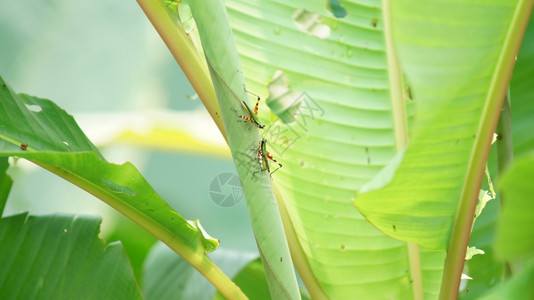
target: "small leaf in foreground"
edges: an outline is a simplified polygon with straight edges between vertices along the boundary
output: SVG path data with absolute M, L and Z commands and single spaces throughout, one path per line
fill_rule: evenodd
M 136 282 L 127 257 L 120 243 L 112 243 L 106 246 L 98 237 L 100 219 L 92 217 L 83 217 L 56 215 L 34 217 L 25 213 L 5 218 L 0 220 L 0 271 L 0 299 L 81 299 L 143 299 Z

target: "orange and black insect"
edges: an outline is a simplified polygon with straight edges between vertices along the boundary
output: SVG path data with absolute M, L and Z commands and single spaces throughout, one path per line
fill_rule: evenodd
M 266 146 L 267 141 L 264 137 L 260 142 L 259 146 L 257 149 L 257 158 L 260 165 L 260 171 L 257 171 L 253 174 L 266 170 L 271 174 L 272 174 L 282 167 L 282 164 L 275 159 L 274 160 L 273 156 L 267 151 Z M 278 164 L 278 168 L 271 172 L 268 160 L 270 160 Z
M 20 146 L 21 149 L 23 150 L 27 150 L 28 144 L 22 143 Z
M 246 112 L 247 112 L 248 116 L 239 115 L 238 117 L 250 122 L 257 126 L 260 129 L 265 127 L 266 126 L 258 121 L 257 117 L 258 111 L 260 99 L 261 99 L 260 96 L 248 91 L 245 89 L 246 92 L 251 94 L 257 97 L 257 101 L 253 111 L 250 108 L 245 101 L 241 101 L 242 105 Z

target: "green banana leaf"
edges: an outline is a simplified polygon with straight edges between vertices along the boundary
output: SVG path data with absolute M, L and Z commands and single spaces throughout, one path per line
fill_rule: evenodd
M 534 278 L 534 260 L 532 259 L 527 260 L 522 269 L 522 270 L 509 280 L 498 285 L 493 289 L 490 290 L 478 299 L 483 300 L 499 300 L 503 299 L 526 300 L 534 298 L 534 285 L 532 285 Z
M 529 1 L 477 3 L 402 1 L 388 2 L 312 2 L 244 1 L 230 0 L 225 3 L 248 90 L 261 95 L 272 112 L 261 102 L 259 113 L 261 122 L 268 125 L 261 133 L 269 142 L 269 150 L 284 166 L 272 176 L 290 220 L 286 222 L 296 238 L 289 243 L 294 255 L 301 256 L 294 260 L 312 296 L 336 298 L 436 298 L 439 292 L 444 260 L 459 202 L 461 206 L 459 216 L 465 217 L 457 227 L 464 235 L 469 233 L 474 210 L 491 138 L 513 62 L 532 5 Z M 222 62 L 212 73 L 212 79 L 219 72 L 240 72 L 235 63 Z M 463 263 L 466 245 L 458 245 L 458 237 L 453 261 Z M 391 239 L 388 235 L 441 251 L 420 250 L 410 244 Z M 212 40 L 213 44 L 226 45 L 230 36 L 225 32 Z M 229 52 L 224 46 L 217 53 L 207 53 L 208 60 L 219 55 L 224 60 Z M 410 133 L 410 146 L 401 151 L 408 139 L 407 128 Z M 353 201 L 364 214 L 365 218 L 351 205 Z M 449 277 L 459 278 L 459 267 Z M 213 81 L 217 90 L 225 83 Z M 387 234 L 377 231 L 367 220 Z M 395 60 L 398 48 L 400 61 Z
M 5 207 L 8 196 L 13 182 L 11 178 L 11 177 L 6 174 L 6 171 L 9 166 L 8 161 L 8 157 L 0 157 L 0 216 L 2 215 L 4 207 Z
M 534 76 L 534 71 L 532 67 L 534 63 L 534 19 L 530 18 L 522 43 L 513 72 L 510 85 L 511 107 L 513 138 L 513 154 L 518 157 L 534 150 L 534 133 L 531 129 L 534 125 L 534 104 L 531 100 L 534 96 L 534 88 L 529 82 Z M 502 277 L 504 264 L 501 260 L 497 260 L 492 244 L 495 239 L 495 235 L 500 208 L 500 191 L 497 186 L 497 199 L 490 201 L 481 216 L 477 218 L 471 235 L 470 244 L 486 251 L 485 255 L 478 256 L 467 262 L 467 274 L 474 279 L 469 281 L 466 288 L 460 296 L 464 299 L 475 299 L 498 283 Z M 496 153 L 492 153 L 488 164 L 493 180 L 501 181 L 497 174 Z
M 0 219 L 0 226 L 0 272 L 0 298 L 5 299 L 143 299 L 127 257 L 120 243 L 116 242 L 106 245 L 98 237 L 100 218 L 57 215 L 35 217 L 24 213 Z
M 242 101 L 246 101 L 247 97 L 243 76 L 234 43 L 225 8 L 220 0 L 190 1 L 191 11 L 196 23 L 208 66 L 218 99 L 231 151 L 242 186 L 253 228 L 269 286 L 270 294 L 273 299 L 300 299 L 297 281 L 278 207 L 271 184 L 267 157 L 267 153 L 257 154 L 264 150 L 259 148 L 260 137 L 257 125 L 252 122 L 247 122 L 238 115 L 244 115 L 252 119 L 255 117 Z M 262 157 L 263 161 L 258 162 L 258 156 Z
M 302 95 L 310 98 L 300 104 L 302 109 L 288 131 L 299 138 L 280 137 L 276 122 L 270 141 L 281 140 L 278 155 L 285 166 L 273 177 L 282 194 L 301 245 L 320 284 L 332 298 L 358 295 L 369 299 L 393 296 L 410 298 L 409 265 L 405 244 L 397 243 L 378 233 L 345 204 L 353 199 L 356 192 L 394 157 L 396 150 L 395 110 L 389 95 L 400 92 L 390 87 L 387 57 L 395 54 L 386 45 L 384 33 L 385 21 L 377 2 L 372 5 L 354 2 L 343 3 L 348 15 L 342 19 L 333 18 L 320 3 L 297 3 L 226 1 L 230 19 L 247 82 L 247 88 L 267 98 L 270 108 L 284 107 L 283 98 L 275 93 L 280 86 L 276 71 L 281 71 L 286 81 L 284 93 Z M 400 51 L 400 63 L 406 73 L 415 102 L 416 125 L 410 145 L 402 160 L 400 173 L 409 162 L 413 172 L 398 184 L 399 172 L 390 184 L 391 191 L 377 191 L 358 195 L 356 203 L 371 221 L 389 235 L 406 240 L 412 240 L 432 249 L 446 249 L 469 159 L 474 146 L 474 139 L 488 149 L 492 131 L 486 125 L 483 133 L 477 129 L 485 99 L 482 95 L 489 90 L 491 74 L 501 75 L 506 72 L 494 72 L 496 67 L 507 68 L 513 63 L 513 49 L 517 49 L 521 31 L 514 27 L 528 19 L 528 9 L 525 2 L 479 7 L 469 3 L 453 9 L 454 3 L 443 3 L 438 7 L 414 1 L 395 1 L 391 10 L 395 42 Z M 422 266 L 425 296 L 437 295 L 444 254 L 433 254 L 434 261 L 421 260 L 438 268 Z M 485 115 L 495 122 L 507 81 L 498 81 L 502 93 L 491 91 L 493 113 Z M 365 255 L 381 248 L 388 254 L 381 253 L 384 260 L 371 264 Z M 329 36 L 317 36 L 313 28 L 326 26 L 330 29 Z M 388 270 L 389 279 L 373 275 L 372 270 Z M 303 29 L 301 18 L 310 21 L 312 30 Z M 391 284 L 391 288 L 373 289 L 378 283 Z M 264 112 L 261 119 L 267 122 L 276 118 Z M 481 67 L 465 70 L 461 67 L 477 63 Z M 439 199 L 422 206 L 419 200 Z M 462 36 L 464 26 L 472 28 Z M 513 14 L 517 5 L 520 15 Z M 480 13 L 481 9 L 487 9 L 488 14 Z M 450 34 L 459 31 L 457 38 Z M 360 263 L 366 268 L 356 268 Z M 430 146 L 425 142 L 437 142 Z
M 189 223 L 169 206 L 150 186 L 135 167 L 129 163 L 118 165 L 106 162 L 98 151 L 82 132 L 71 116 L 50 101 L 22 94 L 15 94 L 0 77 L 0 155 L 10 155 L 25 158 L 89 192 L 137 223 L 167 244 L 202 273 L 228 297 L 242 298 L 244 294 L 213 263 L 205 253 L 215 250 L 219 241 L 204 234 L 198 222 Z
M 275 114 L 269 114 L 266 105 L 260 104 L 260 118 L 267 126 L 263 133 L 270 143 L 270 153 L 283 163 L 283 167 L 272 176 L 285 204 L 296 238 L 295 242 L 304 257 L 296 266 L 313 298 L 328 297 L 332 299 L 413 299 L 408 249 L 406 244 L 388 237 L 367 222 L 352 204 L 356 192 L 393 158 L 397 150 L 388 73 L 388 57 L 382 12 L 379 3 L 342 2 L 347 14 L 342 20 L 332 16 L 323 2 L 233 1 L 226 2 L 231 25 L 245 76 L 248 89 L 261 95 Z M 416 270 L 424 274 L 424 288 L 417 291 L 430 297 L 439 290 L 444 253 L 426 252 L 421 254 L 421 268 Z M 285 118 L 284 113 L 289 111 L 294 120 L 286 124 L 275 117 Z
M 530 154 L 518 159 L 503 177 L 500 183 L 500 187 L 504 196 L 506 201 L 503 205 L 502 209 L 501 218 L 499 221 L 498 232 L 496 240 L 496 253 L 498 257 L 502 259 L 515 260 L 531 256 L 534 252 L 534 213 L 534 204 L 532 197 L 534 190 L 532 183 L 532 178 L 534 178 L 534 154 L 532 151 Z
M 460 213 L 465 214 L 464 202 L 473 202 L 477 199 L 469 194 L 478 195 L 478 186 L 484 170 L 485 161 L 498 117 L 524 27 L 530 12 L 526 1 L 513 1 L 489 3 L 483 6 L 468 2 L 447 5 L 447 9 L 443 9 L 445 3 L 420 3 L 416 1 L 400 1 L 393 4 L 393 20 L 396 24 L 394 34 L 402 65 L 411 84 L 417 103 L 417 124 L 404 157 L 391 180 L 382 184 L 383 188 L 358 195 L 357 205 L 369 220 L 385 232 L 400 239 L 414 241 L 425 247 L 433 249 L 447 249 L 459 201 L 463 209 Z M 418 172 L 426 175 L 414 177 Z M 396 230 L 392 230 L 392 224 L 396 224 Z M 422 17 L 415 19 L 416 14 Z M 407 198 L 411 201 L 400 201 Z
M 530 82 L 534 75 L 534 70 L 532 66 L 534 63 L 534 18 L 531 17 L 527 28 L 525 34 L 512 76 L 510 90 L 513 134 L 514 154 L 518 156 L 534 150 L 534 132 L 531 130 L 534 125 L 534 120 L 532 116 L 534 113 L 534 103 L 532 100 L 534 96 L 534 88 Z

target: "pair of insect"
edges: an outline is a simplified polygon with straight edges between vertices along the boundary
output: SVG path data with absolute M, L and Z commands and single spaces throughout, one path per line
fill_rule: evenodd
M 260 166 L 260 170 L 253 173 L 253 175 L 259 172 L 267 170 L 271 175 L 275 172 L 282 167 L 282 164 L 275 159 L 266 149 L 267 140 L 264 138 L 262 138 L 259 143 L 258 147 L 256 149 L 256 157 L 258 161 Z M 241 100 L 241 103 L 244 109 L 247 113 L 247 115 L 239 115 L 238 117 L 247 121 L 262 129 L 266 126 L 257 119 L 259 104 L 261 97 L 245 89 L 246 92 L 251 94 L 257 97 L 257 101 L 253 111 L 252 111 L 245 101 Z M 278 168 L 271 172 L 268 160 L 270 160 L 278 164 Z

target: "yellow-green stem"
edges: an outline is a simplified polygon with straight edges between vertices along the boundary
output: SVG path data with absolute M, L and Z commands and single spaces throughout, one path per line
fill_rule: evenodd
M 174 21 L 166 7 L 158 0 L 136 0 L 165 43 L 173 56 L 181 68 L 223 135 L 227 140 L 225 128 L 223 124 L 220 110 L 213 85 L 207 67 L 198 54 L 194 46 L 183 29 L 180 23 Z
M 499 114 L 511 75 L 518 50 L 522 40 L 534 1 L 530 0 L 518 1 L 514 15 L 511 21 L 508 33 L 504 42 L 505 46 L 499 58 L 485 103 L 487 103 L 484 108 L 477 132 L 479 132 L 475 139 L 470 158 L 465 181 L 460 197 L 455 220 L 453 226 L 445 263 L 439 299 L 442 300 L 457 299 L 461 275 L 463 270 L 466 252 L 473 222 L 473 217 L 477 202 L 491 143 L 497 124 Z
M 398 151 L 406 147 L 408 143 L 407 117 L 403 92 L 402 77 L 393 42 L 392 32 L 390 4 L 390 0 L 382 0 L 382 7 L 384 22 L 385 37 L 387 49 L 388 73 L 393 114 L 393 123 L 395 131 L 395 138 Z M 420 261 L 419 248 L 417 244 L 409 242 L 407 244 L 410 267 L 410 271 L 412 282 L 412 289 L 414 300 L 423 300 L 423 288 Z
M 120 201 L 112 201 L 109 195 L 83 178 L 66 170 L 56 166 L 29 160 L 37 165 L 59 176 L 85 190 L 109 205 L 144 228 L 160 240 L 166 244 L 196 269 L 209 281 L 214 285 L 216 289 L 228 299 L 248 299 L 247 297 L 233 281 L 225 275 L 211 259 L 204 253 L 192 248 L 179 239 L 171 232 L 155 220 L 143 214 L 143 213 Z

